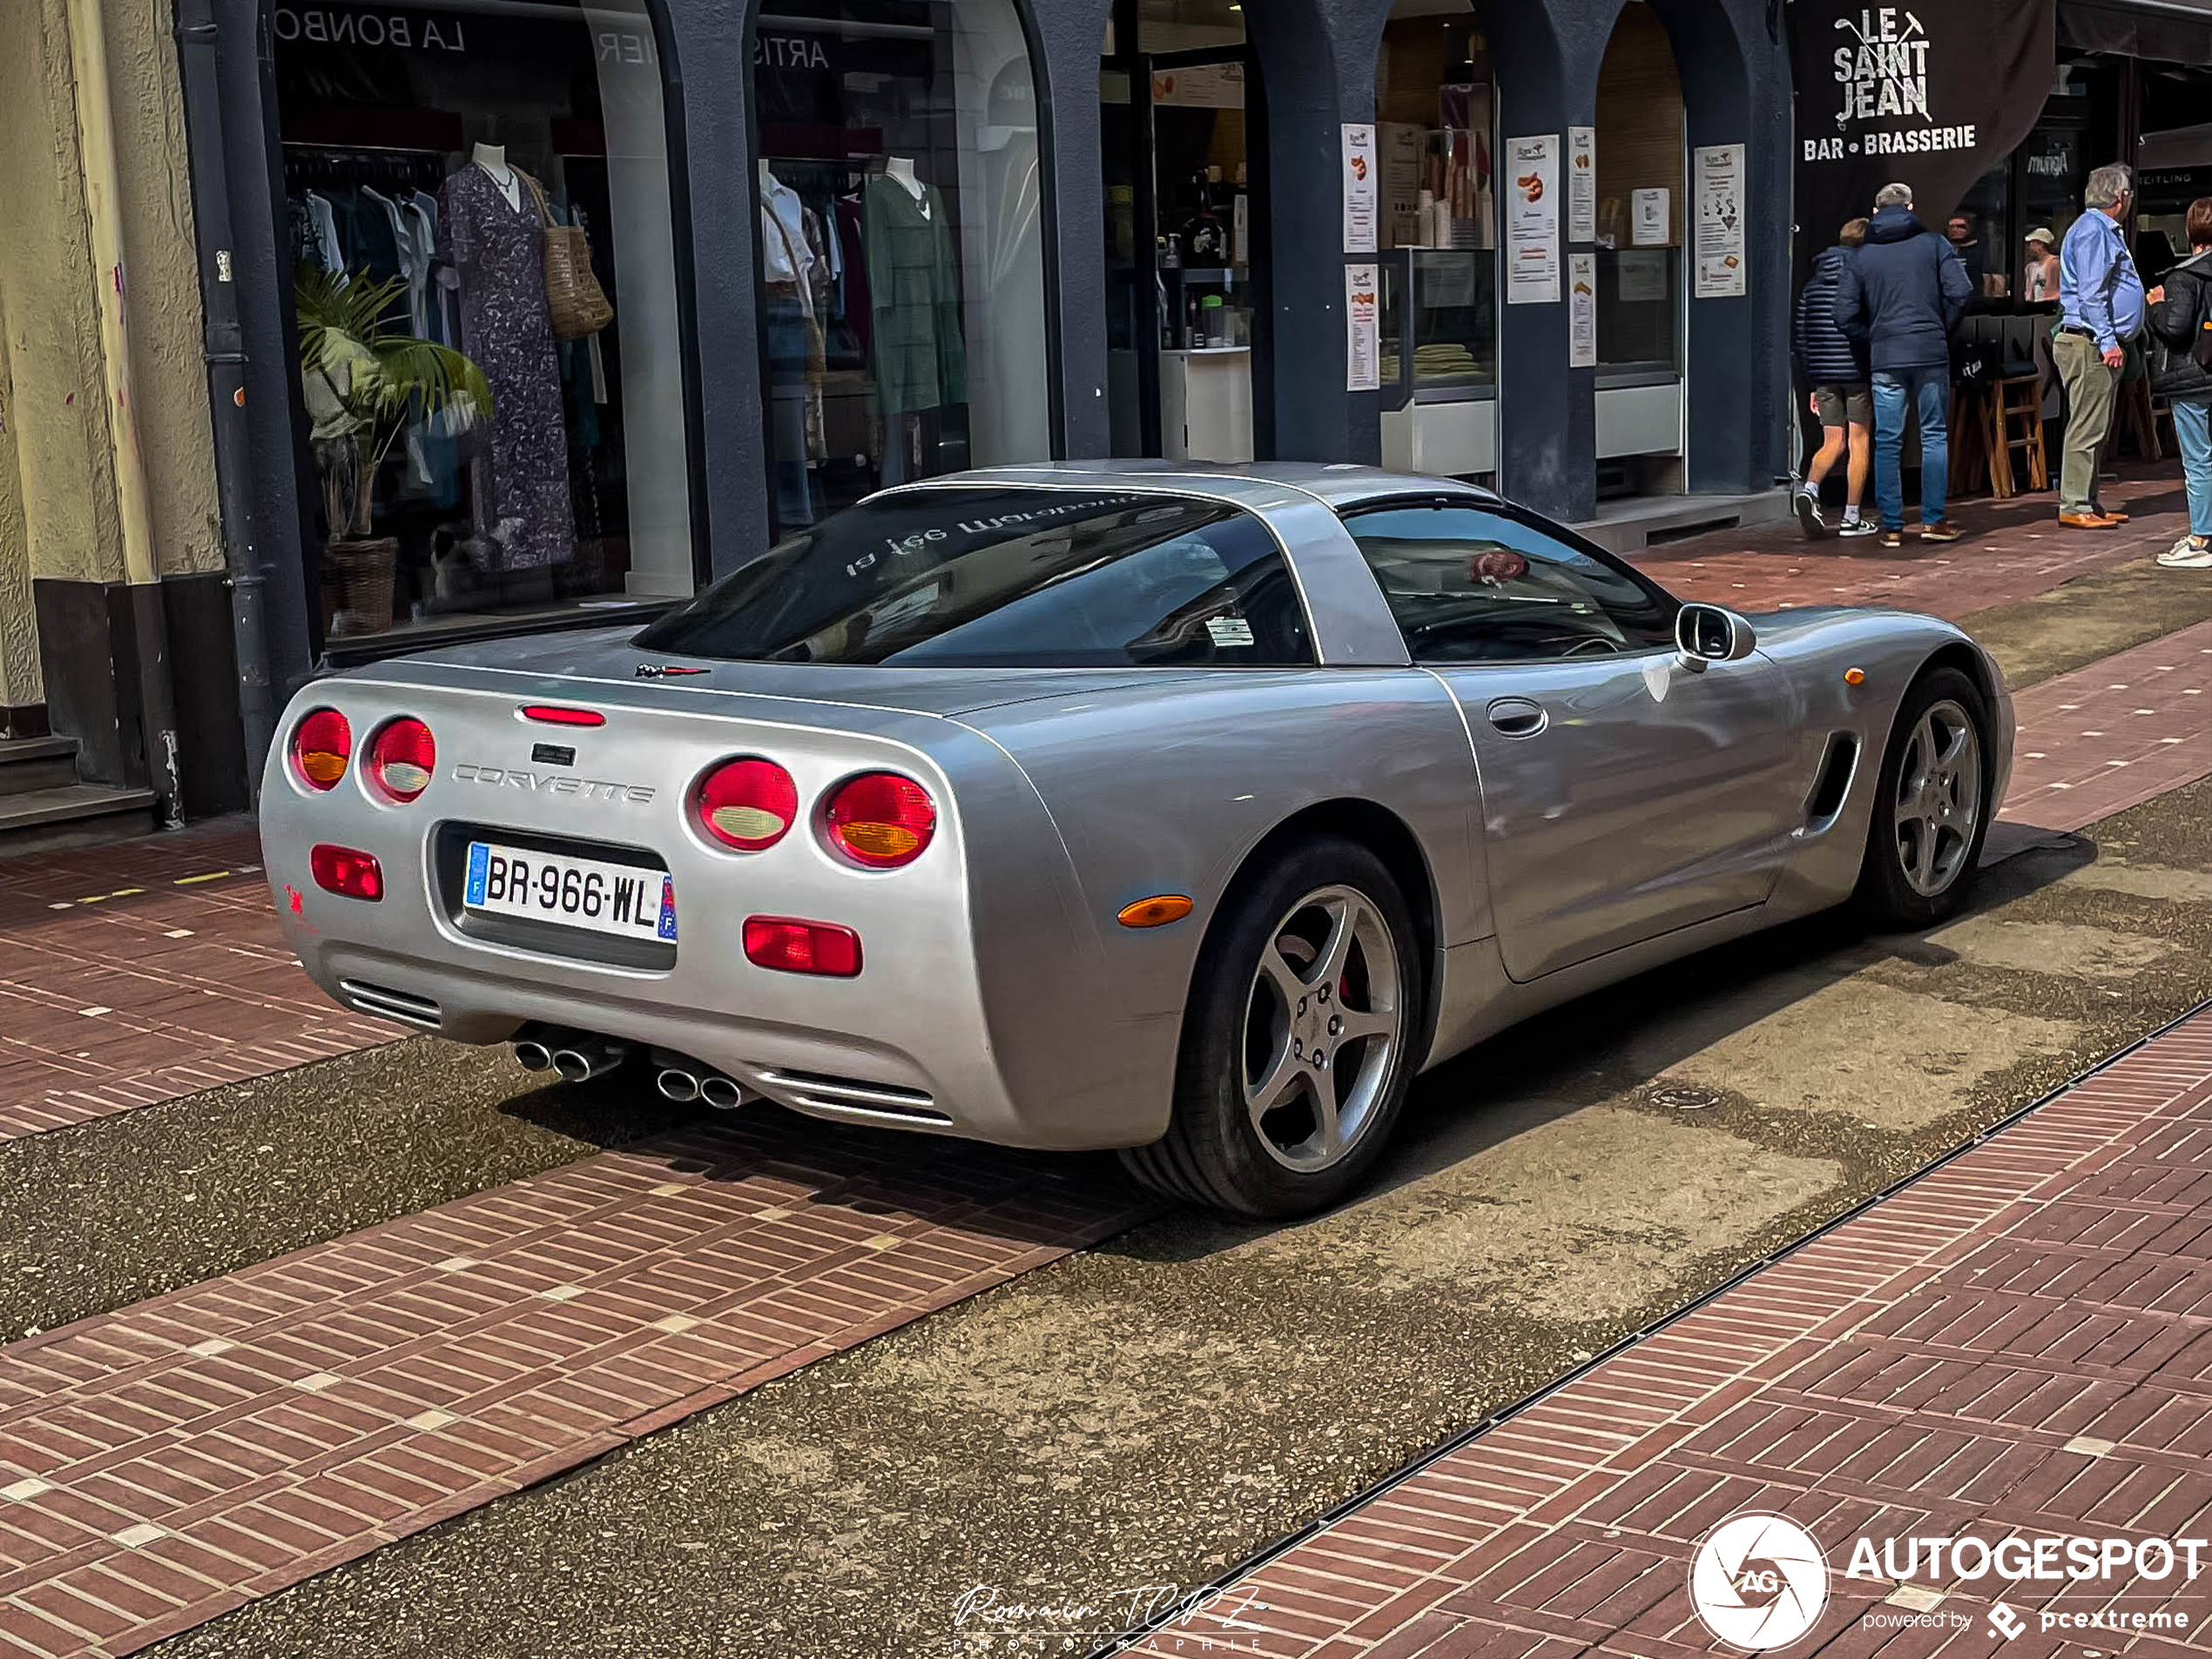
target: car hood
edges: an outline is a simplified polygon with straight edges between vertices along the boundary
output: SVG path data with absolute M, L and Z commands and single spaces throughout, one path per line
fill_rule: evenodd
M 1085 695 L 1197 678 L 1195 673 L 1170 669 L 898 668 L 833 664 L 734 662 L 643 651 L 632 644 L 637 630 L 628 627 L 570 632 L 461 645 L 347 671 L 347 678 L 401 684 L 482 684 L 486 675 L 515 676 L 516 695 L 583 698 L 592 685 L 624 687 L 631 691 L 648 686 L 698 693 L 744 693 L 818 703 L 951 717 L 1045 698 Z M 639 670 L 673 668 L 703 671 L 678 675 L 640 674 Z

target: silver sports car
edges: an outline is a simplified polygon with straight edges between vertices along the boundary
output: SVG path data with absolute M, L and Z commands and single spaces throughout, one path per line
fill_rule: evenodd
M 1153 1189 L 1255 1216 L 1306 1212 L 1345 1194 L 1378 1157 L 1415 1074 L 1537 1010 L 1730 937 L 1855 899 L 1874 927 L 1922 927 L 1962 905 L 2012 759 L 2011 702 L 1986 653 L 1943 621 L 1885 610 L 1807 607 L 1757 619 L 1681 601 L 1572 533 L 1470 485 L 1339 465 L 1179 470 L 1158 462 L 988 470 L 885 491 L 799 534 L 648 627 L 454 648 L 315 681 L 293 702 L 269 764 L 261 807 L 267 871 L 287 933 L 311 975 L 340 1001 L 581 1078 L 632 1058 L 671 1096 L 731 1109 L 763 1096 L 813 1116 L 1047 1149 L 1112 1148 Z

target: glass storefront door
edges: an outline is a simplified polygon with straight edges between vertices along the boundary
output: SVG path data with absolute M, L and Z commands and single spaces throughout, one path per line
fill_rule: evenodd
M 1111 435 L 1115 455 L 1231 462 L 1252 460 L 1259 446 L 1254 419 L 1254 353 L 1264 346 L 1265 307 L 1258 249 L 1261 246 L 1258 77 L 1236 0 L 1122 0 L 1108 29 L 1099 78 L 1106 229 Z

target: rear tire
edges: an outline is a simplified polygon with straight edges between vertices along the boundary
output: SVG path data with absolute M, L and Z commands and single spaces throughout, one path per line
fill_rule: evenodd
M 1201 953 L 1184 1017 L 1170 1127 L 1159 1142 L 1119 1154 L 1135 1180 L 1164 1197 L 1260 1219 L 1305 1216 L 1334 1203 L 1361 1184 L 1389 1139 L 1417 1066 L 1426 1006 L 1424 968 L 1407 900 L 1381 860 L 1361 844 L 1327 835 L 1294 844 L 1254 879 L 1240 883 Z
M 1878 932 L 1916 932 L 1946 921 L 1966 906 L 1978 879 L 1978 862 L 1996 804 L 1990 799 L 1990 718 L 1986 699 L 1978 686 L 1959 670 L 1942 666 L 1925 671 L 1906 693 L 1882 759 L 1866 849 L 1853 902 L 1869 929 Z

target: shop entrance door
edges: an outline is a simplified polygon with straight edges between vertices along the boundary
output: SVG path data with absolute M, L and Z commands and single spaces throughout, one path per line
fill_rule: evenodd
M 1267 410 L 1264 115 L 1257 61 L 1245 37 L 1241 6 L 1227 0 L 1116 0 L 1101 62 L 1102 147 L 1105 188 L 1110 415 L 1114 455 L 1237 462 L 1265 455 L 1272 449 Z

